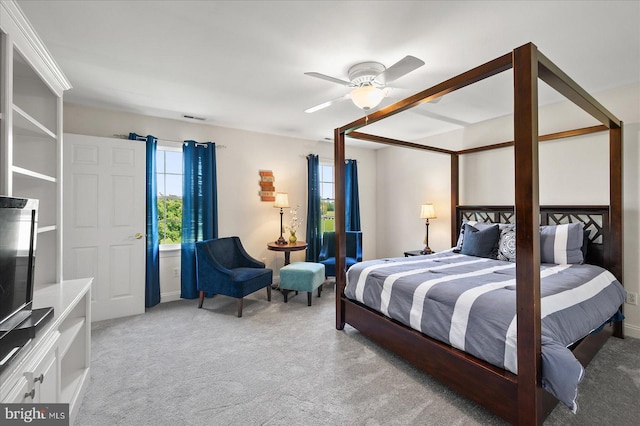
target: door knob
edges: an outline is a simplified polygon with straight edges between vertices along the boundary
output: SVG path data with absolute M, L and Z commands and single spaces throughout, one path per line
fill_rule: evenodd
M 134 235 L 135 239 L 141 239 L 143 236 L 143 234 L 139 233 L 137 233 Z

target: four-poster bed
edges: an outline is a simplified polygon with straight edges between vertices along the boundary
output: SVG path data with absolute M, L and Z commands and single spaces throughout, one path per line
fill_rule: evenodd
M 529 43 L 513 51 L 356 121 L 335 129 L 336 241 L 336 328 L 342 330 L 347 323 L 384 347 L 398 354 L 454 389 L 489 409 L 497 415 L 514 424 L 541 424 L 558 401 L 542 388 L 541 289 L 540 224 L 560 222 L 566 219 L 602 224 L 589 238 L 602 244 L 591 244 L 592 261 L 607 269 L 622 284 L 622 123 Z M 449 155 L 451 159 L 451 242 L 455 246 L 462 220 L 480 213 L 485 221 L 499 222 L 506 217 L 516 218 L 515 309 L 517 316 L 517 375 L 486 362 L 419 332 L 381 313 L 345 296 L 345 209 L 344 182 L 345 136 L 386 144 L 425 150 Z M 357 132 L 363 127 L 509 69 L 513 69 L 514 91 L 514 141 L 459 151 L 438 148 Z M 608 207 L 576 206 L 540 207 L 538 197 L 538 142 L 609 130 L 610 199 Z M 515 207 L 459 207 L 459 176 L 458 163 L 460 155 L 508 146 L 514 146 L 515 165 Z M 603 125 L 538 136 L 538 77 L 599 121 Z M 574 356 L 585 366 L 611 334 L 622 337 L 622 323 L 618 322 L 600 332 L 589 335 L 572 346 Z

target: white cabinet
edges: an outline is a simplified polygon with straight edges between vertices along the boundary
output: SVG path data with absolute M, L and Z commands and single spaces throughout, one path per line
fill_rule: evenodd
M 2 403 L 25 403 L 29 401 L 30 395 L 29 384 L 26 378 L 23 376 L 19 377 L 13 388 L 9 390 L 6 396 L 2 398 Z
M 90 362 L 91 289 L 92 279 L 77 279 L 46 286 L 34 292 L 34 309 L 42 307 L 54 307 L 54 315 L 38 332 L 35 338 L 25 345 L 21 352 L 0 375 L 0 403 L 69 403 L 69 415 L 72 425 L 76 416 L 89 380 Z
M 57 354 L 59 377 L 58 385 L 59 395 L 58 402 L 70 404 L 69 413 L 72 424 L 76 415 L 89 380 L 90 362 L 91 310 L 91 291 L 92 279 L 78 279 L 47 286 L 36 291 L 34 295 L 34 308 L 52 306 L 54 310 L 53 327 L 59 335 L 57 342 Z
M 42 343 L 38 345 L 22 373 L 26 380 L 27 384 L 27 389 L 23 396 L 22 402 L 26 403 L 30 402 L 37 403 L 52 403 L 59 402 L 59 373 L 57 353 L 57 345 L 59 333 L 53 329 L 52 332 L 45 335 Z
M 36 285 L 62 281 L 62 122 L 63 92 L 71 87 L 69 83 L 15 2 L 0 0 L 0 194 L 4 195 L 39 199 L 38 226 L 38 258 L 35 275 Z
M 34 387 L 36 400 L 40 402 L 60 401 L 60 393 L 59 389 L 60 385 L 60 381 L 58 364 L 58 360 L 56 355 L 57 351 L 54 348 L 41 363 L 31 378 Z

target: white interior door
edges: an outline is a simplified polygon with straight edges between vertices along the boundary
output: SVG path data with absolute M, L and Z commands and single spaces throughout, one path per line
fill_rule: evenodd
M 94 277 L 92 289 L 92 321 L 101 320 L 144 313 L 145 288 L 145 143 L 126 140 L 70 134 L 65 134 L 64 139 L 63 206 L 64 210 L 63 263 L 64 279 Z

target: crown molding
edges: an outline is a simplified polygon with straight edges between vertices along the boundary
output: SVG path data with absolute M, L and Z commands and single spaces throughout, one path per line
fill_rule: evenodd
M 26 16 L 14 0 L 0 0 L 0 28 L 4 32 L 9 34 L 14 44 L 24 58 L 41 76 L 47 84 L 58 96 L 62 96 L 63 91 L 68 90 L 72 87 L 70 83 L 36 32 Z

